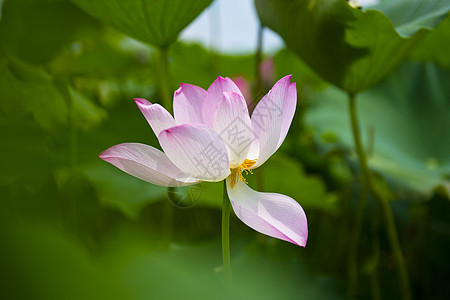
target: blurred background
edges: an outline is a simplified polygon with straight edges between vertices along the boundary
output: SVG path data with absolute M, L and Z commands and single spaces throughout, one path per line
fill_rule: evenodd
M 371 194 L 361 207 L 361 173 L 354 147 L 347 96 L 355 95 L 362 139 L 374 181 L 393 214 L 413 299 L 450 299 L 450 261 L 450 137 L 450 2 L 443 0 L 348 1 L 340 0 L 72 0 L 0 0 L 0 299 L 244 299 L 409 299 L 398 280 L 399 266 L 390 243 L 385 213 Z M 264 236 L 248 228 L 232 215 L 230 232 L 233 289 L 227 288 L 223 278 L 220 238 L 222 183 L 206 183 L 176 190 L 176 201 L 168 199 L 166 188 L 149 184 L 126 174 L 98 158 L 99 153 L 113 145 L 125 142 L 139 142 L 159 148 L 159 143 L 132 99 L 138 97 L 168 106 L 180 83 L 194 84 L 206 88 L 219 76 L 229 76 L 239 85 L 251 109 L 279 78 L 291 73 L 298 89 L 298 104 L 294 120 L 284 144 L 269 161 L 247 178 L 251 187 L 259 191 L 283 193 L 300 202 L 308 217 L 309 239 L 305 248 Z

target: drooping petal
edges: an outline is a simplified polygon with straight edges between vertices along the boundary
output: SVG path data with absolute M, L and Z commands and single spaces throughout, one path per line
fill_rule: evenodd
M 99 157 L 127 173 L 142 180 L 161 186 L 174 187 L 193 184 L 199 182 L 196 178 L 184 173 L 174 165 L 166 155 L 159 150 L 147 145 L 136 143 L 122 143 L 114 146 L 102 152 Z
M 268 93 L 261 100 L 255 108 L 251 118 L 253 131 L 256 138 L 251 148 L 250 155 L 258 154 L 257 161 L 253 168 L 257 168 L 261 165 L 280 147 L 286 136 L 294 115 L 297 99 L 296 87 L 295 83 L 290 83 L 291 74 L 279 80 Z
M 233 168 L 238 167 L 245 159 L 253 138 L 252 127 L 247 105 L 244 98 L 239 94 L 232 92 L 224 92 L 221 101 L 218 103 L 214 118 L 213 129 L 219 134 L 226 146 L 228 151 L 228 155 L 230 159 L 230 167 Z
M 175 91 L 173 101 L 174 116 L 177 125 L 186 124 L 203 124 L 202 107 L 204 98 L 206 94 L 205 90 L 197 86 L 188 84 L 180 84 L 180 88 Z
M 208 89 L 205 96 L 202 109 L 203 117 L 205 123 L 204 124 L 211 128 L 213 127 L 213 123 L 214 113 L 219 102 L 223 96 L 223 92 L 234 92 L 238 94 L 243 97 L 242 93 L 233 81 L 229 78 L 224 78 L 219 76 L 211 85 Z
M 135 102 L 142 113 L 153 130 L 157 137 L 161 131 L 168 128 L 172 127 L 176 125 L 174 119 L 168 111 L 159 104 L 152 104 L 145 99 L 139 98 L 134 98 Z
M 306 216 L 302 208 L 296 201 L 289 197 L 281 194 L 257 192 L 253 190 L 244 182 L 240 181 L 231 189 L 231 179 L 227 177 L 227 191 L 235 213 L 242 222 L 253 229 L 266 235 L 290 242 L 303 247 L 306 245 L 308 234 L 307 221 Z
M 183 124 L 164 130 L 159 134 L 158 138 L 162 148 L 173 163 L 181 170 L 186 173 L 190 174 L 199 179 L 207 181 L 219 181 L 225 179 L 230 173 L 228 156 L 226 146 L 216 132 L 206 126 L 199 124 Z

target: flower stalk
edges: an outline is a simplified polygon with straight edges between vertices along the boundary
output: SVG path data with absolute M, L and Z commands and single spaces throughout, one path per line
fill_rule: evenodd
M 169 67 L 168 69 L 168 47 L 158 47 L 157 71 L 159 83 L 159 91 L 163 106 L 170 112 L 172 111 L 172 102 L 170 92 Z M 166 249 L 168 248 L 172 238 L 173 209 L 169 202 L 164 204 L 163 215 L 162 227 L 163 237 L 163 244 Z M 175 201 L 170 197 L 174 197 L 174 188 L 169 186 L 167 192 L 169 201 Z
M 398 273 L 402 297 L 403 299 L 407 300 L 411 299 L 411 294 L 408 273 L 399 241 L 397 231 L 393 214 L 387 199 L 376 188 L 372 177 L 368 167 L 367 158 L 366 154 L 362 145 L 356 109 L 355 95 L 349 93 L 349 110 L 355 146 L 359 161 L 360 168 L 362 173 L 362 189 L 368 189 L 369 192 L 372 193 L 375 199 L 381 207 L 386 221 L 386 228 L 388 237 L 398 268 Z
M 231 286 L 232 281 L 231 270 L 230 253 L 229 230 L 230 216 L 231 208 L 231 204 L 227 192 L 226 181 L 224 181 L 223 188 L 223 196 L 222 219 L 222 250 L 223 266 L 225 278 L 225 281 L 228 286 Z

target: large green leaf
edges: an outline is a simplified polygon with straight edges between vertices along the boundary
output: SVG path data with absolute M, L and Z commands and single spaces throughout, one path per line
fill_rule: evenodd
M 427 197 L 437 185 L 443 185 L 446 190 L 450 191 L 449 177 L 450 173 L 450 141 L 448 137 L 448 130 L 450 126 L 450 88 L 448 84 L 450 77 L 450 73 L 442 70 L 431 64 L 408 63 L 404 65 L 395 73 L 384 82 L 375 88 L 358 96 L 358 113 L 360 117 L 363 139 L 369 154 L 369 163 L 372 168 L 381 172 L 388 178 L 404 187 Z M 306 123 L 315 128 L 319 135 L 324 135 L 334 134 L 345 148 L 354 149 L 348 113 L 348 109 L 346 95 L 335 88 L 331 88 L 315 95 L 310 109 L 306 115 Z
M 75 40 L 79 36 L 83 29 L 92 24 L 92 19 L 80 9 L 68 1 L 52 0 L 5 0 L 2 9 L 2 17 L 0 23 L 0 47 L 10 55 L 13 55 L 29 62 L 36 63 L 45 63 L 52 59 L 62 48 L 65 45 Z
M 389 74 L 403 61 L 413 48 L 425 35 L 427 31 L 425 28 L 437 23 L 443 18 L 450 7 L 444 5 L 438 6 L 434 11 L 422 10 L 411 20 L 405 17 L 404 22 L 399 21 L 398 25 L 405 37 L 400 36 L 390 19 L 378 10 L 368 10 L 367 12 L 353 8 L 344 0 L 255 0 L 258 13 L 263 24 L 279 33 L 289 47 L 316 72 L 328 81 L 350 93 L 358 93 L 371 87 Z M 422 23 L 417 19 L 426 16 Z
M 399 1 L 384 1 L 375 6 L 371 7 L 372 9 L 376 9 L 381 11 L 389 17 L 395 27 L 396 31 L 403 37 L 407 38 L 413 35 L 417 31 L 423 28 L 433 29 L 440 23 L 450 9 L 450 2 L 446 0 L 434 0 L 430 1 L 418 0 L 401 0 Z
M 128 35 L 154 45 L 162 47 L 172 44 L 176 39 L 178 34 L 204 10 L 213 0 L 130 0 L 126 1 L 118 0 L 71 0 L 90 14 L 108 24 L 113 26 Z
M 436 63 L 441 67 L 446 69 L 450 69 L 450 16 L 447 16 L 447 18 L 422 41 L 415 49 L 411 55 L 412 59 L 424 62 L 428 61 L 432 61 Z

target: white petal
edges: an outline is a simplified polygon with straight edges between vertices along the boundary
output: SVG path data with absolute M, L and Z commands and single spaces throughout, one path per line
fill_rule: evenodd
M 186 124 L 203 124 L 202 107 L 204 98 L 206 94 L 205 90 L 197 86 L 188 84 L 181 84 L 179 89 L 175 91 L 174 96 L 173 104 L 175 121 L 177 125 Z
M 229 163 L 226 146 L 217 134 L 212 129 L 200 124 L 183 124 L 162 131 L 158 137 L 160 144 L 164 151 L 173 163 L 181 170 L 186 173 L 190 174 L 199 179 L 207 181 L 219 181 L 224 179 L 230 174 Z
M 168 128 L 172 127 L 176 125 L 174 119 L 167 110 L 158 104 L 152 104 L 148 101 L 144 99 L 140 98 L 134 98 L 135 102 L 142 113 L 153 130 L 157 137 L 161 131 Z
M 289 197 L 281 194 L 256 192 L 250 188 L 247 184 L 240 180 L 232 189 L 230 185 L 230 178 L 227 178 L 227 191 L 235 213 L 242 222 L 253 229 L 266 235 L 290 242 L 303 247 L 306 245 L 308 234 L 307 221 L 306 216 L 302 208 L 296 201 Z
M 161 186 L 174 187 L 194 184 L 198 182 L 198 180 L 189 175 L 184 173 L 176 167 L 164 153 L 159 150 L 147 145 L 135 143 L 124 143 L 113 146 L 100 154 L 100 158 L 108 162 L 127 173 L 142 180 Z
M 230 167 L 233 168 L 237 167 L 242 164 L 246 157 L 253 138 L 252 127 L 248 109 L 244 98 L 238 94 L 233 92 L 224 92 L 224 95 L 218 105 L 214 117 L 214 130 L 217 132 L 224 142 L 227 148 L 230 161 Z

